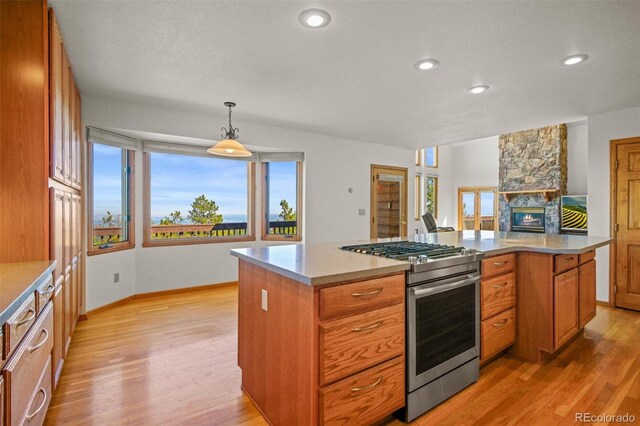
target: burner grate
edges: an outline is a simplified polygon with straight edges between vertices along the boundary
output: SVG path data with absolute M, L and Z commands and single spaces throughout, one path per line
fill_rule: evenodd
M 462 253 L 464 247 L 457 247 L 446 245 L 404 241 L 399 242 L 362 244 L 346 246 L 341 247 L 341 249 L 358 253 L 367 254 L 388 258 L 399 260 L 406 260 L 410 257 L 424 255 L 431 259 L 450 256 Z

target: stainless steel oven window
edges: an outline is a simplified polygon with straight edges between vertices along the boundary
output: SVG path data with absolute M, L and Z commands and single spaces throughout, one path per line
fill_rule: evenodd
M 408 362 L 409 366 L 408 377 L 410 392 L 445 374 L 460 365 L 478 356 L 479 348 L 479 276 L 466 277 L 462 279 L 458 277 L 440 282 L 416 286 L 408 288 L 408 317 L 409 333 L 408 340 Z

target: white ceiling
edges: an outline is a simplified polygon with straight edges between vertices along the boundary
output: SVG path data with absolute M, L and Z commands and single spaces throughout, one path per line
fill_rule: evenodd
M 496 1 L 492 2 L 370 1 L 90 1 L 50 0 L 59 21 L 76 79 L 83 94 L 187 110 L 224 114 L 223 101 L 237 101 L 234 118 L 341 137 L 414 148 L 461 141 L 555 123 L 575 121 L 596 113 L 640 105 L 640 1 Z M 300 26 L 297 15 L 308 7 L 322 7 L 332 15 L 330 26 L 313 30 Z M 592 57 L 583 64 L 572 67 L 562 66 L 560 59 L 574 53 L 587 53 Z M 413 65 L 422 58 L 436 58 L 442 64 L 434 71 L 420 72 Z M 492 89 L 481 95 L 470 95 L 465 89 L 476 84 L 489 84 Z

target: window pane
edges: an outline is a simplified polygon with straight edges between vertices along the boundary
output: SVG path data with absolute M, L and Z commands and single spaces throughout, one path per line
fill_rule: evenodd
M 127 207 L 126 202 L 127 198 L 126 171 L 126 150 L 118 148 L 94 143 L 92 147 L 93 153 L 92 163 L 93 171 L 93 246 L 124 241 L 128 241 L 127 230 Z
M 248 191 L 249 163 L 222 159 L 160 153 L 150 153 L 149 157 L 150 163 L 150 207 L 151 225 L 149 231 L 151 240 L 170 239 L 192 239 L 212 237 L 229 237 L 247 235 L 250 231 L 248 227 L 249 196 Z
M 482 191 L 480 193 L 480 230 L 495 230 L 495 193 L 492 191 L 488 192 Z
M 425 165 L 428 167 L 438 167 L 438 151 L 437 147 L 430 147 L 432 148 L 427 148 L 423 151 L 425 151 Z
M 429 176 L 425 180 L 425 212 L 431 212 L 436 219 L 437 217 L 437 188 L 438 178 Z
M 272 235 L 299 235 L 298 226 L 297 207 L 298 203 L 297 196 L 298 183 L 297 162 L 274 162 L 266 164 L 267 175 L 266 184 L 266 203 L 267 209 L 266 216 L 268 219 L 267 234 Z
M 462 212 L 463 230 L 474 230 L 475 226 L 475 192 L 462 192 Z

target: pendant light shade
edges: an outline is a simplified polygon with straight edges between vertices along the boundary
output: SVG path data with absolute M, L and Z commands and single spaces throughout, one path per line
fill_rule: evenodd
M 236 140 L 239 129 L 232 126 L 231 120 L 232 108 L 237 105 L 233 102 L 226 102 L 223 104 L 229 108 L 229 128 L 221 127 L 223 140 L 217 143 L 212 147 L 207 150 L 208 153 L 216 155 L 231 157 L 248 157 L 252 155 L 252 153 L 246 149 L 243 145 Z

